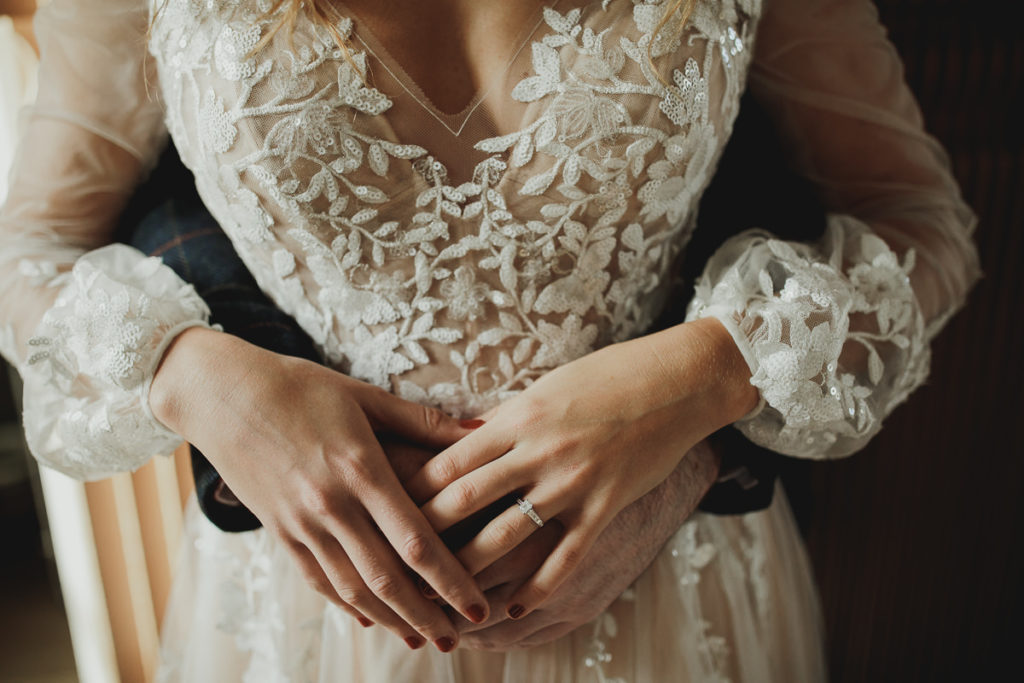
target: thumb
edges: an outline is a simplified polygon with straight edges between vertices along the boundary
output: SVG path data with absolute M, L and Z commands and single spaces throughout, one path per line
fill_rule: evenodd
M 436 408 L 401 399 L 385 391 L 375 392 L 364 408 L 375 429 L 397 435 L 418 444 L 440 448 L 445 448 L 455 443 L 483 424 L 480 420 L 459 420 Z

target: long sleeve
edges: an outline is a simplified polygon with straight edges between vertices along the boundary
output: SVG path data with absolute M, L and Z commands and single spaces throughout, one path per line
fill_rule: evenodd
M 39 11 L 35 24 L 41 50 L 38 97 L 28 116 L 11 177 L 8 199 L 0 213 L 0 351 L 19 369 L 25 383 L 24 422 L 30 450 L 40 461 L 79 479 L 91 479 L 139 467 L 153 454 L 171 451 L 181 441 L 148 412 L 147 389 L 163 350 L 174 335 L 192 325 L 206 325 L 208 313 L 202 300 L 166 266 L 124 245 L 108 245 L 116 219 L 137 182 L 155 158 L 165 138 L 161 107 L 155 98 L 155 76 L 144 44 L 149 17 L 143 0 L 57 0 Z
M 781 453 L 808 458 L 838 458 L 860 449 L 880 429 L 883 419 L 928 377 L 930 340 L 962 303 L 979 273 L 978 256 L 970 238 L 975 216 L 962 201 L 943 149 L 923 130 L 920 112 L 904 81 L 901 63 L 869 0 L 771 0 L 765 3 L 749 87 L 778 125 L 797 169 L 818 185 L 829 211 L 825 235 L 815 244 L 786 242 L 758 229 L 733 237 L 712 257 L 699 281 L 687 318 L 714 316 L 728 328 L 748 363 L 762 400 L 759 408 L 735 425 L 755 442 Z

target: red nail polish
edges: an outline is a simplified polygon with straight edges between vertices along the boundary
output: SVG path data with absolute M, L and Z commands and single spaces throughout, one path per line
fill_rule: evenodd
M 425 640 L 421 638 L 413 636 L 409 636 L 404 639 L 409 648 L 415 650 L 421 648 L 425 644 Z
M 486 616 L 485 610 L 483 606 L 478 604 L 475 604 L 468 607 L 466 611 L 471 621 L 478 624 L 483 622 L 485 620 Z
M 455 642 L 452 638 L 448 637 L 443 637 L 435 640 L 434 643 L 439 650 L 444 653 L 450 652 L 455 646 Z
M 513 619 L 517 619 L 521 617 L 525 612 L 525 608 L 521 605 L 515 604 L 508 607 L 507 612 L 508 616 Z
M 479 419 L 466 419 L 459 422 L 460 427 L 467 429 L 476 429 L 487 423 L 483 420 Z
M 360 616 L 361 617 L 357 617 L 357 621 L 365 628 L 373 626 L 374 622 L 364 617 Z

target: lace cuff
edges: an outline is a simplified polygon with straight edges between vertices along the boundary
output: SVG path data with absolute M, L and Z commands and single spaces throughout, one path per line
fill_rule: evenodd
M 186 284 L 157 258 L 145 256 L 126 245 L 114 244 L 85 254 L 74 264 L 69 281 L 29 342 L 31 355 L 22 370 L 25 384 L 24 421 L 28 446 L 38 460 L 76 479 L 93 480 L 142 466 L 153 454 L 170 454 L 181 442 L 181 438 L 162 425 L 149 411 L 148 396 L 151 380 L 166 347 L 179 333 L 193 326 L 208 326 L 209 309 L 191 286 Z
M 901 262 L 887 244 L 858 219 L 843 215 L 832 215 L 824 238 L 816 245 L 781 241 L 760 230 L 748 231 L 729 240 L 713 256 L 697 284 L 686 320 L 714 316 L 729 330 L 752 370 L 751 383 L 759 389 L 762 399 L 760 407 L 734 425 L 755 443 L 787 455 L 817 459 L 841 457 L 859 450 L 880 429 L 883 418 L 927 377 L 929 361 L 925 324 L 908 277 L 914 262 L 913 250 Z

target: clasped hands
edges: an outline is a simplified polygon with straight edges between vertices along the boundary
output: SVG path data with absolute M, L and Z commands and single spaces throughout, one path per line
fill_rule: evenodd
M 552 371 L 477 422 L 467 424 L 312 363 L 274 354 L 219 332 L 197 328 L 181 334 L 166 353 L 153 381 L 149 401 L 155 416 L 205 453 L 237 496 L 290 551 L 310 583 L 365 625 L 375 622 L 397 634 L 413 649 L 431 641 L 441 651 L 451 651 L 462 637 L 480 648 L 541 642 L 579 625 L 555 618 L 533 632 L 526 617 L 543 606 L 581 565 L 619 513 L 670 478 L 685 454 L 706 435 L 743 415 L 754 404 L 734 345 L 717 321 L 698 321 L 597 351 Z M 540 529 L 514 506 L 503 510 L 453 554 L 437 535 L 512 492 L 527 497 L 549 524 Z M 377 438 L 382 433 L 440 452 L 402 482 Z M 445 608 L 424 596 L 423 586 L 443 600 Z M 619 593 L 643 569 L 642 565 L 619 586 Z M 602 610 L 618 594 L 604 596 Z

